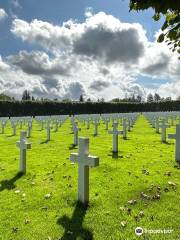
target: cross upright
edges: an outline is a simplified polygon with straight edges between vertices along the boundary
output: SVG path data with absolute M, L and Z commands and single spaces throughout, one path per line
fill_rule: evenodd
M 168 134 L 168 138 L 173 139 L 177 140 L 176 141 L 175 152 L 175 158 L 176 162 L 180 163 L 180 124 L 179 124 L 177 125 L 176 126 L 176 134 Z
M 105 130 L 108 130 L 108 125 L 110 121 L 110 119 L 108 118 L 106 118 L 105 121 L 106 126 Z
M 28 122 L 28 130 L 27 137 L 30 138 L 31 137 L 32 123 L 33 122 Z
M 20 129 L 22 129 L 23 120 L 20 120 Z
M 93 156 L 89 155 L 89 138 L 81 137 L 79 139 L 79 153 L 72 153 L 70 157 L 70 160 L 73 162 L 78 163 L 78 200 L 84 204 L 88 204 L 89 200 L 89 167 L 94 167 L 99 166 L 99 159 L 97 156 Z
M 31 143 L 27 143 L 26 140 L 26 135 L 27 135 L 26 131 L 21 131 L 20 134 L 20 141 L 17 141 L 16 144 L 17 147 L 20 148 L 20 172 L 22 173 L 26 173 L 26 150 L 31 148 Z
M 90 127 L 90 120 L 88 116 L 86 122 L 87 120 L 87 129 L 91 128 Z
M 127 137 L 127 123 L 125 118 L 123 118 L 123 139 L 126 139 Z
M 6 121 L 2 121 L 1 123 L 2 127 L 2 134 L 4 134 L 4 130 L 6 125 Z
M 97 136 L 98 134 L 98 123 L 99 123 L 97 118 L 95 118 L 94 121 L 94 136 Z
M 17 135 L 16 134 L 16 124 L 13 120 L 11 124 L 12 125 L 13 131 L 13 136 Z
M 49 121 L 48 120 L 47 127 L 47 141 L 50 141 L 51 137 L 51 125 Z
M 73 126 L 74 140 L 74 146 L 77 146 L 78 144 L 78 132 L 79 130 L 77 121 L 76 123 L 75 121 Z
M 108 131 L 109 134 L 113 134 L 113 152 L 116 153 L 118 152 L 118 136 L 119 134 L 123 134 L 123 131 L 118 131 L 118 124 L 119 123 L 115 122 L 113 124 L 113 130 L 112 131 Z
M 163 119 L 161 124 L 158 126 L 163 129 L 162 130 L 161 136 L 162 142 L 166 142 L 166 129 L 170 127 L 170 126 L 166 124 L 166 119 Z
M 128 131 L 131 131 L 131 120 L 132 119 L 128 118 Z
M 155 121 L 156 133 L 159 133 L 159 117 L 156 117 Z

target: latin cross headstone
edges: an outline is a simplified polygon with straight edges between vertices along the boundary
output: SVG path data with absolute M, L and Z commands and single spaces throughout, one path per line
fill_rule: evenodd
M 50 141 L 51 137 L 51 126 L 49 121 L 48 120 L 47 127 L 47 141 Z
M 159 133 L 159 118 L 157 116 L 155 122 L 156 133 Z
M 89 167 L 95 167 L 99 165 L 99 159 L 97 156 L 93 156 L 89 155 L 89 140 L 88 138 L 80 137 L 79 140 L 79 153 L 72 153 L 70 157 L 70 160 L 73 162 L 78 163 L 78 200 L 84 204 L 87 204 L 89 201 Z
M 31 148 L 31 144 L 27 142 L 26 141 L 26 133 L 27 135 L 26 131 L 21 131 L 20 134 L 20 141 L 17 141 L 16 144 L 17 147 L 20 148 L 20 172 L 25 173 L 26 173 L 26 153 L 27 149 L 30 149 Z
M 128 118 L 128 129 L 129 133 L 131 130 L 131 120 L 132 119 Z
M 126 119 L 123 119 L 123 139 L 126 139 L 127 137 L 127 126 Z
M 1 122 L 2 130 L 2 134 L 4 134 L 4 131 L 6 126 L 6 122 L 4 121 Z
M 72 145 L 77 146 L 78 144 L 78 132 L 79 130 L 77 121 L 76 123 L 75 121 L 73 130 L 74 134 L 74 144 Z
M 87 121 L 87 129 L 91 128 L 90 127 L 90 121 L 89 116 L 86 121 Z
M 13 121 L 11 125 L 12 125 L 13 132 L 13 136 L 17 135 L 16 134 L 16 123 L 14 122 Z
M 94 122 L 94 136 L 97 136 L 98 134 L 98 119 L 95 119 Z
M 21 119 L 20 121 L 20 129 L 22 129 L 22 125 L 23 121 Z
M 163 119 L 161 124 L 158 126 L 163 129 L 162 130 L 161 136 L 162 142 L 166 142 L 166 129 L 170 127 L 170 126 L 166 124 L 166 119 Z
M 30 138 L 31 136 L 32 126 L 32 122 L 28 122 L 28 130 L 27 137 Z
M 108 127 L 110 120 L 111 119 L 107 118 L 105 119 L 105 123 L 106 127 L 105 130 L 108 130 Z
M 168 134 L 168 138 L 173 139 L 177 140 L 176 141 L 175 152 L 175 158 L 176 162 L 180 163 L 180 124 L 179 124 L 177 125 L 176 126 L 176 134 Z
M 108 131 L 109 134 L 113 134 L 113 152 L 116 153 L 118 152 L 118 136 L 119 134 L 123 134 L 123 131 L 118 131 L 118 124 L 119 123 L 115 122 L 113 124 L 113 130 L 112 131 Z

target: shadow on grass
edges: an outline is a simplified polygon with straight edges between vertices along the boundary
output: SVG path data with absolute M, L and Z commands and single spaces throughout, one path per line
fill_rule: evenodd
M 46 144 L 51 140 L 45 140 L 46 141 L 43 141 L 39 144 Z
M 69 150 L 77 149 L 77 145 L 72 144 L 70 145 L 69 146 Z
M 17 135 L 12 134 L 11 135 L 7 135 L 7 138 L 12 137 Z
M 173 145 L 173 143 L 172 143 L 165 141 L 167 142 L 161 142 L 164 144 L 169 145 Z
M 17 173 L 13 178 L 8 180 L 4 180 L 0 182 L 0 192 L 6 189 L 9 190 L 14 189 L 16 187 L 15 182 L 24 175 L 22 174 L 24 173 Z
M 118 155 L 118 152 L 110 152 L 112 153 L 107 155 L 110 156 L 115 159 L 122 158 L 123 156 L 122 155 Z
M 79 202 L 77 202 L 71 219 L 69 218 L 65 215 L 57 220 L 57 224 L 61 225 L 63 226 L 65 230 L 63 235 L 61 238 L 61 240 L 73 240 L 82 239 L 91 240 L 93 239 L 93 235 L 92 232 L 82 226 L 83 224 L 83 220 L 85 216 L 88 206 L 83 204 Z
M 131 139 L 128 137 L 124 138 L 121 138 L 126 141 Z

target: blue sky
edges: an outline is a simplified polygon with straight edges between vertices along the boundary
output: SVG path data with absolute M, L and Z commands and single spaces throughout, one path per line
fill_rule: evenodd
M 35 19 L 39 19 L 45 21 L 51 22 L 55 24 L 62 24 L 62 22 L 71 19 L 76 19 L 80 21 L 84 21 L 84 12 L 87 7 L 92 7 L 95 12 L 103 11 L 114 16 L 118 18 L 124 22 L 137 22 L 141 23 L 143 27 L 147 30 L 147 35 L 150 40 L 154 40 L 154 32 L 158 31 L 162 24 L 163 20 L 156 22 L 152 21 L 153 10 L 142 11 L 138 13 L 134 11 L 129 12 L 129 6 L 128 8 L 129 0 L 111 0 L 107 1 L 101 0 L 86 1 L 82 0 L 75 0 L 73 5 L 71 0 L 30 0 L 18 1 L 20 6 L 16 7 L 11 3 L 14 1 L 8 0 L 0 0 L 0 7 L 4 9 L 10 15 L 12 13 L 18 16 L 18 18 L 23 19 L 29 22 Z M 1 55 L 5 56 L 9 54 L 15 53 L 23 48 L 30 50 L 35 47 L 32 47 L 27 44 L 22 45 L 22 41 L 18 41 L 12 35 L 9 30 L 11 26 L 12 19 L 10 18 L 3 24 L 1 24 L 0 51 Z
M 107 99 L 107 83 L 112 92 L 111 98 L 119 96 L 123 98 L 123 89 L 125 89 L 124 94 L 130 94 L 134 93 L 146 96 L 150 91 L 159 93 L 164 96 L 170 95 L 176 97 L 173 90 L 178 80 L 179 68 L 179 64 L 166 47 L 158 47 L 155 38 L 155 33 L 158 32 L 163 22 L 163 18 L 158 22 L 152 21 L 153 10 L 137 12 L 129 12 L 129 0 L 111 0 L 107 1 L 101 0 L 42 0 L 0 0 L 0 8 L 6 12 L 7 16 L 0 21 L 0 52 L 2 65 L 6 66 L 19 73 L 19 76 L 39 82 L 36 87 L 31 89 L 32 93 L 38 97 L 62 97 L 77 98 L 81 92 L 88 97 L 99 95 Z M 103 57 L 105 53 L 104 48 L 99 56 L 94 56 L 94 53 L 80 52 L 71 53 L 71 55 L 67 61 L 75 61 L 80 67 L 83 64 L 84 69 L 88 68 L 88 64 L 93 66 L 97 62 L 99 72 L 102 65 L 112 71 L 106 75 L 100 75 L 95 79 L 98 70 L 92 67 L 89 69 L 94 69 L 90 75 L 94 78 L 88 86 L 89 79 L 84 79 L 83 70 L 78 73 L 77 79 L 73 78 L 73 74 L 66 74 L 66 75 L 53 73 L 52 75 L 45 76 L 45 72 L 60 59 L 63 65 L 62 59 L 64 55 L 61 46 L 57 49 L 58 55 L 54 53 L 54 50 L 48 48 L 36 39 L 26 38 L 25 33 L 27 29 L 23 28 L 24 33 L 18 30 L 22 22 L 15 20 L 23 20 L 23 24 L 31 24 L 36 19 L 40 20 L 42 25 L 49 22 L 49 28 L 55 29 L 55 26 L 60 26 L 58 30 L 60 35 L 62 24 L 71 19 L 79 23 L 78 27 L 87 21 L 85 14 L 86 9 L 91 8 L 91 17 L 98 21 L 97 25 L 102 25 L 102 18 L 112 20 L 107 16 L 111 15 L 115 24 L 115 20 L 120 20 L 118 27 L 121 32 L 121 22 L 124 29 L 131 28 L 131 25 L 126 26 L 124 23 L 132 24 L 132 28 L 134 28 L 140 38 L 144 35 L 143 45 L 144 51 L 134 58 L 135 63 L 124 60 L 117 56 L 117 61 L 104 61 Z M 46 64 L 44 73 L 39 75 L 29 71 L 32 66 L 23 66 L 31 56 L 32 61 L 37 61 L 37 58 L 46 59 L 49 65 Z M 11 87 L 8 89 L 7 79 L 8 75 L 3 72 L 3 79 L 0 78 L 1 90 L 18 97 L 23 89 L 28 87 L 27 80 L 20 84 L 24 86 L 19 91 L 17 90 L 13 93 Z M 81 33 L 82 37 L 77 31 L 77 35 L 80 41 L 86 33 Z M 96 15 L 100 12 L 104 12 L 106 16 Z M 115 30 L 109 26 L 109 30 L 112 34 Z M 70 50 L 70 46 L 66 46 L 68 55 Z M 133 23 L 139 23 L 140 27 L 136 27 Z M 57 95 L 61 85 L 62 92 Z M 13 23 L 16 29 L 12 32 Z M 88 58 L 85 63 L 82 57 Z M 14 82 L 14 86 L 18 87 L 18 83 Z M 119 73 L 119 80 L 113 75 L 118 76 Z M 132 50 L 137 53 L 137 48 Z M 72 92 L 77 90 L 77 95 Z M 68 82 L 70 88 L 66 88 Z M 100 85 L 94 87 L 94 83 Z M 39 36 L 43 39 L 46 36 Z M 134 45 L 136 48 L 137 39 Z M 94 46 L 101 46 L 94 43 Z M 176 93 L 180 95 L 180 90 Z M 22 50 L 26 53 L 21 54 Z M 45 86 L 42 84 L 48 82 Z M 101 88 L 101 94 L 98 92 Z M 124 76 L 122 80 L 120 76 Z M 34 31 L 29 34 L 34 34 Z M 96 89 L 99 89 L 97 94 Z M 36 23 L 38 28 L 40 26 Z M 142 27 L 144 33 L 140 28 Z M 91 60 L 90 64 L 87 62 Z M 52 91 L 52 85 L 54 86 Z

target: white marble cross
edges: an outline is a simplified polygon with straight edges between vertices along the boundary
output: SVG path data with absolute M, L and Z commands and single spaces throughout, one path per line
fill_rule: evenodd
M 91 128 L 90 127 L 90 121 L 89 116 L 86 121 L 87 121 L 87 129 Z
M 127 125 L 126 120 L 127 119 L 123 118 L 123 139 L 126 139 L 127 137 Z
M 177 125 L 176 126 L 176 134 L 168 134 L 168 138 L 173 139 L 177 140 L 176 141 L 175 154 L 175 158 L 176 162 L 180 163 L 180 124 L 179 124 Z
M 72 145 L 77 146 L 78 144 L 78 131 L 79 131 L 78 127 L 78 123 L 76 122 L 74 122 L 73 130 L 74 136 L 74 144 Z
M 160 118 L 156 117 L 155 122 L 156 133 L 159 133 L 159 119 Z
M 55 132 L 57 132 L 59 127 L 59 123 L 56 119 L 55 124 Z
M 26 150 L 31 148 L 31 144 L 26 142 L 26 133 L 27 135 L 26 131 L 21 131 L 20 134 L 20 141 L 17 141 L 16 144 L 17 147 L 20 148 L 20 172 L 25 173 L 26 173 Z
M 108 125 L 110 121 L 110 120 L 111 119 L 107 118 L 104 120 L 105 122 L 106 127 L 105 130 L 108 130 Z
M 28 122 L 28 130 L 27 137 L 30 138 L 31 137 L 32 123 L 33 122 Z
M 17 135 L 16 134 L 16 123 L 14 122 L 11 123 L 13 130 L 13 136 Z
M 166 119 L 163 119 L 161 124 L 158 126 L 163 129 L 162 130 L 161 136 L 162 142 L 166 142 L 166 129 L 170 127 L 170 126 L 166 124 Z
M 99 124 L 98 119 L 94 119 L 94 136 L 97 136 L 98 134 L 98 122 Z
M 132 119 L 128 118 L 128 129 L 129 133 L 131 130 L 131 120 Z
M 22 129 L 22 126 L 23 120 L 20 120 L 20 129 Z
M 79 140 L 79 153 L 72 153 L 70 157 L 70 160 L 73 162 L 78 163 L 78 200 L 84 204 L 88 204 L 89 200 L 89 167 L 95 167 L 99 165 L 99 159 L 98 157 L 89 155 L 89 140 L 88 138 L 80 137 Z
M 47 141 L 50 141 L 51 137 L 51 126 L 49 121 L 48 120 L 47 127 Z
M 108 131 L 109 134 L 113 134 L 113 152 L 116 153 L 118 152 L 118 136 L 119 134 L 123 134 L 123 131 L 118 131 L 118 124 L 119 123 L 115 122 L 113 124 L 113 130 L 112 131 Z
M 1 122 L 2 130 L 2 134 L 4 134 L 4 130 L 6 126 L 6 122 L 4 121 Z

